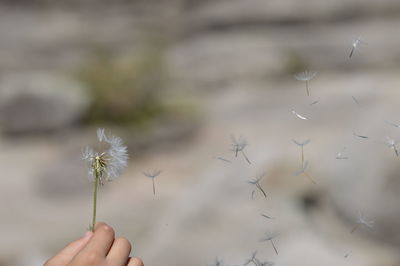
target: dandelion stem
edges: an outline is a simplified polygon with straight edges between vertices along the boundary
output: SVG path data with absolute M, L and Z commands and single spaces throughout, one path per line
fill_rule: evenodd
M 304 174 L 313 184 L 317 184 L 316 183 L 312 177 L 308 174 L 304 172 Z
M 278 255 L 278 251 L 272 239 L 270 240 L 276 254 Z
M 302 160 L 302 164 L 304 164 L 304 150 L 303 146 L 301 146 Z
M 310 96 L 308 85 L 308 80 L 306 80 L 306 86 L 307 96 Z
M 100 164 L 99 160 L 96 160 L 95 165 L 96 163 L 95 178 L 95 179 L 93 183 L 93 209 L 92 220 L 91 231 L 94 232 L 94 228 L 96 221 L 97 202 L 97 190 L 98 190 L 101 173 L 100 168 Z
M 153 189 L 153 193 L 155 196 L 155 183 L 154 178 L 152 178 Z

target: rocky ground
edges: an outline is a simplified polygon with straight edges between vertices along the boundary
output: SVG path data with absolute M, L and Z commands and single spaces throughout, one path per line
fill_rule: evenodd
M 366 3 L 362 1 L 263 1 L 221 0 L 217 1 L 172 1 L 167 5 L 161 1 L 122 3 L 107 7 L 100 5 L 95 9 L 88 6 L 58 7 L 41 3 L 31 6 L 2 5 L 0 9 L 0 92 L 1 128 L 4 133 L 0 140 L 0 168 L 2 172 L 0 196 L 0 265 L 39 265 L 67 242 L 83 233 L 90 218 L 91 190 L 80 156 L 81 147 L 94 142 L 95 128 L 77 127 L 80 117 L 88 108 L 90 98 L 76 80 L 68 80 L 70 73 L 85 60 L 95 45 L 107 46 L 122 55 L 142 45 L 150 34 L 167 40 L 166 62 L 171 75 L 168 87 L 182 98 L 195 99 L 203 111 L 201 127 L 183 141 L 174 140 L 173 144 L 154 147 L 145 153 L 134 151 L 129 168 L 122 177 L 100 189 L 98 217 L 116 227 L 117 234 L 133 240 L 134 254 L 142 257 L 147 265 L 209 265 L 219 256 L 228 266 L 242 263 L 256 249 L 260 258 L 282 265 L 316 265 L 391 266 L 400 265 L 400 257 L 397 251 L 400 244 L 398 160 L 393 150 L 384 143 L 387 135 L 397 140 L 400 130 L 384 121 L 400 122 L 398 113 L 399 53 L 400 38 L 396 32 L 399 24 L 400 2 L 393 0 Z M 317 184 L 312 184 L 305 176 L 292 176 L 301 167 L 301 152 L 291 139 L 304 140 L 309 138 L 311 142 L 305 146 L 305 156 L 309 163 L 308 172 Z M 245 150 L 251 165 L 242 157 L 235 158 L 230 149 L 231 134 L 244 136 L 250 144 Z M 304 83 L 295 80 L 291 72 L 306 68 L 319 72 L 310 83 L 311 97 L 306 96 Z M 157 194 L 153 197 L 151 182 L 141 174 L 147 169 L 163 169 L 162 175 L 156 181 Z M 252 200 L 252 189 L 247 180 L 266 173 L 261 183 L 268 197 L 256 192 Z M 359 210 L 374 223 L 374 228 L 360 227 L 351 234 Z M 367 43 L 349 60 L 352 39 L 360 36 Z M 266 233 L 281 233 L 276 239 L 277 255 L 269 243 L 259 241 Z M 29 98 L 13 98 L 14 94 L 30 91 Z M 292 114 L 292 109 L 309 119 L 303 121 Z M 335 157 L 345 147 L 343 154 L 349 159 L 339 160 Z M 30 130 L 37 132 L 38 128 L 47 133 L 26 134 Z M 228 163 L 218 159 L 219 156 L 233 161 Z M 38 123 L 30 122 L 33 112 Z M 266 220 L 262 213 L 276 218 Z M 352 133 L 369 137 L 360 139 Z

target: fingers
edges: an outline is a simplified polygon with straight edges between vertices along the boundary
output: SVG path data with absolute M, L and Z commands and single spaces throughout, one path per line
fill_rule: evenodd
M 96 224 L 93 236 L 91 238 L 87 244 L 84 248 L 81 253 L 86 253 L 92 254 L 94 253 L 105 258 L 109 251 L 113 243 L 114 239 L 114 231 L 112 227 L 102 222 L 100 222 Z
M 107 256 L 107 261 L 108 261 L 113 265 L 123 265 L 123 266 L 127 265 L 129 259 L 129 255 L 131 251 L 131 245 L 129 241 L 125 238 L 120 237 L 115 239 L 111 248 Z
M 136 257 L 134 257 L 130 259 L 127 265 L 128 266 L 144 266 L 144 265 L 141 259 Z
M 80 252 L 88 242 L 92 236 L 94 234 L 93 233 L 89 231 L 81 238 L 77 240 L 72 242 L 65 247 L 56 255 L 45 263 L 46 266 L 57 265 L 63 265 L 67 264 L 72 260 L 74 256 Z

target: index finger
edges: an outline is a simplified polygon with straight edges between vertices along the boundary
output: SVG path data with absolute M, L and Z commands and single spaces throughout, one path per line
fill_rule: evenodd
M 95 227 L 95 229 L 93 235 L 87 244 L 83 249 L 81 253 L 94 253 L 100 256 L 105 257 L 108 253 L 113 243 L 115 234 L 113 228 L 105 223 L 101 222 L 98 222 Z

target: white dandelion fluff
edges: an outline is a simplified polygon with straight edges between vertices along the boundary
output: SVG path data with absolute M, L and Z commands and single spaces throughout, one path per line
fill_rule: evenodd
M 349 55 L 349 58 L 351 58 L 356 50 L 361 48 L 361 44 L 362 45 L 367 43 L 365 42 L 359 37 L 355 39 L 354 39 L 352 43 L 352 47 Z
M 108 145 L 107 149 L 100 151 L 96 151 L 90 147 L 85 147 L 82 152 L 82 159 L 87 163 L 88 167 L 88 172 L 89 176 L 93 178 L 96 173 L 94 172 L 98 171 L 99 176 L 100 180 L 100 184 L 104 185 L 104 181 L 111 181 L 117 177 L 121 175 L 124 169 L 127 165 L 128 157 L 127 147 L 123 143 L 122 139 L 118 137 L 112 135 L 108 136 L 105 133 L 104 129 L 98 129 L 97 132 L 98 141 L 101 143 L 105 143 Z
M 143 172 L 143 176 L 144 175 L 147 177 L 152 179 L 153 191 L 154 196 L 156 193 L 155 187 L 155 183 L 154 179 L 160 175 L 162 171 L 160 170 L 155 170 L 153 171 L 149 171 Z
M 234 135 L 231 135 L 232 144 L 231 142 L 232 149 L 231 150 L 235 153 L 235 157 L 237 157 L 239 152 L 240 152 L 245 159 L 250 165 L 251 163 L 251 162 L 245 153 L 244 150 L 248 145 L 248 143 L 244 137 L 243 136 L 239 136 L 237 139 Z
M 82 151 L 82 159 L 87 163 L 89 177 L 93 180 L 93 209 L 92 222 L 90 228 L 93 232 L 96 220 L 97 200 L 97 191 L 99 185 L 104 185 L 105 181 L 111 181 L 122 174 L 127 165 L 128 157 L 127 147 L 123 143 L 121 138 L 111 135 L 107 135 L 104 129 L 97 129 L 97 137 L 100 144 L 106 144 L 108 147 L 103 150 L 97 151 L 90 147 L 85 147 Z
M 316 76 L 317 72 L 313 72 L 306 70 L 303 72 L 301 72 L 294 75 L 294 78 L 299 81 L 304 81 L 306 84 L 306 88 L 307 96 L 310 96 L 308 84 L 310 80 L 311 80 Z
M 292 114 L 293 114 L 298 118 L 302 120 L 309 120 L 307 118 L 302 115 L 301 115 L 298 113 L 293 109 L 291 109 Z
M 309 144 L 311 140 L 309 139 L 304 140 L 306 141 L 301 142 L 294 140 L 292 140 L 295 144 L 301 148 L 302 162 L 303 164 L 304 162 L 304 146 L 308 144 L 308 142 Z
M 375 222 L 371 220 L 367 220 L 367 219 L 360 210 L 358 213 L 358 218 L 356 224 L 351 231 L 351 233 L 355 232 L 359 226 L 363 225 L 370 228 L 373 228 Z

